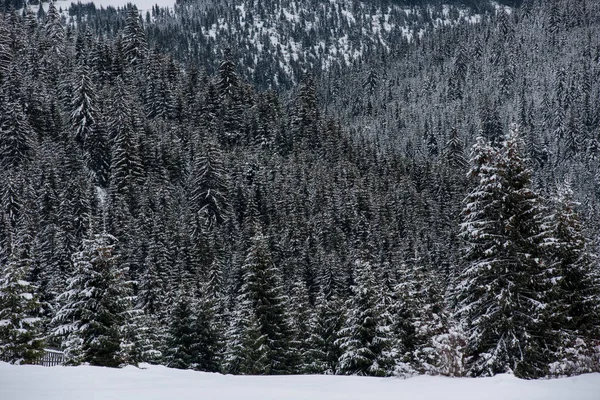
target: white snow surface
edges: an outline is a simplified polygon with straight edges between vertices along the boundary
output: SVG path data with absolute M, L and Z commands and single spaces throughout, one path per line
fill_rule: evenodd
M 490 378 L 453 378 L 422 376 L 407 379 L 334 376 L 236 376 L 177 370 L 159 366 L 142 365 L 138 368 L 130 366 L 122 369 L 114 369 L 88 366 L 68 367 L 15 366 L 0 362 L 0 399 L 7 400 L 187 400 L 367 400 L 553 400 L 598 400 L 600 396 L 600 374 L 589 374 L 568 378 L 549 380 L 520 380 L 511 375 L 500 375 Z

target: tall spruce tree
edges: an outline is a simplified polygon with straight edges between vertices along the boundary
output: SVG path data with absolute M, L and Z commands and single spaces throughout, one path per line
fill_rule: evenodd
M 549 263 L 556 280 L 550 292 L 550 308 L 553 334 L 556 335 L 556 347 L 551 348 L 556 352 L 555 374 L 571 374 L 597 371 L 600 366 L 593 343 L 600 333 L 600 282 L 598 278 L 598 272 L 594 270 L 597 260 L 590 241 L 585 235 L 582 221 L 578 211 L 578 203 L 574 201 L 571 186 L 567 183 L 560 187 L 551 200 L 550 213 L 544 220 L 542 227 L 544 231 L 544 245 Z
M 73 98 L 71 103 L 72 109 L 70 116 L 72 126 L 75 140 L 82 148 L 88 150 L 88 140 L 94 131 L 97 117 L 97 102 L 95 89 L 89 69 L 84 63 L 77 68 L 76 75 Z
M 287 307 L 288 301 L 284 295 L 280 274 L 273 262 L 267 239 L 261 232 L 261 228 L 255 228 L 256 232 L 252 239 L 243 268 L 243 281 L 238 298 L 231 331 L 231 342 L 227 354 L 226 362 L 229 366 L 227 370 L 245 374 L 251 373 L 266 374 L 282 374 L 291 373 L 291 348 L 292 341 L 290 323 Z
M 207 142 L 201 154 L 197 154 L 194 165 L 190 185 L 190 199 L 192 211 L 204 220 L 205 227 L 209 230 L 221 224 L 225 221 L 229 214 L 228 191 L 228 177 L 223 164 L 223 155 L 215 143 Z
M 42 338 L 41 316 L 41 306 L 36 288 L 28 279 L 32 270 L 31 239 L 25 234 L 16 234 L 11 247 L 11 252 L 7 261 L 4 265 L 0 265 L 0 360 L 20 364 L 34 363 L 42 356 L 44 342 Z
M 476 184 L 466 198 L 460 235 L 464 240 L 463 266 L 457 288 L 457 314 L 466 329 L 469 339 L 467 354 L 470 359 L 467 371 L 474 376 L 487 376 L 510 371 L 521 377 L 532 378 L 544 376 L 549 359 L 546 340 L 548 329 L 545 311 L 548 300 L 546 296 L 550 277 L 541 257 L 540 244 L 541 205 L 537 195 L 531 188 L 531 174 L 522 155 L 523 143 L 514 127 L 499 148 L 493 148 L 484 138 L 478 138 L 477 144 L 473 147 L 470 174 Z
M 147 44 L 146 37 L 136 6 L 131 6 L 129 9 L 127 14 L 125 28 L 123 34 L 123 51 L 125 59 L 132 65 L 136 65 L 141 63 L 145 59 L 147 51 Z
M 180 369 L 186 369 L 195 368 L 198 362 L 198 352 L 196 348 L 198 341 L 197 333 L 195 328 L 196 320 L 194 313 L 195 303 L 189 295 L 189 289 L 180 286 L 170 314 L 170 328 L 167 343 L 167 354 L 166 356 L 167 366 Z
M 9 69 L 9 77 L 0 87 L 0 165 L 3 169 L 7 170 L 19 167 L 25 164 L 33 158 L 35 146 L 34 132 L 25 114 L 22 102 L 21 85 L 22 76 L 19 70 L 15 67 Z
M 53 1 L 50 1 L 46 16 L 45 29 L 46 37 L 51 47 L 50 55 L 63 56 L 65 51 L 65 29 L 62 23 L 60 14 Z
M 348 317 L 344 326 L 339 333 L 339 343 L 342 353 L 339 359 L 338 373 L 348 375 L 387 376 L 392 375 L 395 363 L 394 345 L 388 318 L 383 315 L 382 311 L 378 306 L 378 285 L 371 266 L 367 263 L 358 261 L 355 266 L 356 276 L 356 282 L 352 289 L 353 296 L 349 302 Z
M 93 365 L 119 367 L 127 358 L 122 349 L 122 330 L 129 316 L 133 299 L 127 277 L 128 270 L 122 266 L 115 251 L 116 238 L 106 233 L 102 233 L 84 241 L 82 251 L 73 254 L 74 272 L 68 283 L 67 291 L 58 297 L 64 303 L 52 321 L 57 325 L 53 333 L 62 339 L 62 346 L 70 363 L 75 364 L 87 362 Z
M 195 313 L 195 322 L 194 326 L 197 337 L 195 348 L 198 354 L 196 369 L 201 371 L 212 372 L 220 372 L 223 338 L 222 325 L 220 321 L 221 316 L 217 313 L 220 311 L 218 299 L 211 295 L 211 291 L 216 290 L 211 288 L 212 284 L 208 281 L 202 285 L 201 290 L 202 293 L 197 302 Z

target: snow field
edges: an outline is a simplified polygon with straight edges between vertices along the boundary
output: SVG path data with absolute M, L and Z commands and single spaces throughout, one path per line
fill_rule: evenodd
M 423 376 L 407 379 L 342 376 L 233 376 L 172 369 L 161 366 L 142 365 L 140 369 L 132 366 L 121 369 L 114 369 L 88 366 L 66 367 L 16 366 L 0 362 L 0 399 L 7 400 L 196 400 L 393 400 L 600 400 L 600 374 L 590 374 L 556 380 L 520 380 L 511 375 L 500 375 L 490 378 L 454 378 Z

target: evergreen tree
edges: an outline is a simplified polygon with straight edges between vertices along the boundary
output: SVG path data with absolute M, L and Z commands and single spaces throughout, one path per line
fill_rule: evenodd
M 109 128 L 110 132 L 115 134 L 112 145 L 111 154 L 110 179 L 110 188 L 111 194 L 118 196 L 129 205 L 131 212 L 135 208 L 138 200 L 135 194 L 138 189 L 141 185 L 145 172 L 142 163 L 135 127 L 131 122 L 127 123 L 120 130 L 117 120 L 113 120 Z
M 5 77 L 10 75 L 8 73 L 13 57 L 12 51 L 10 44 L 10 35 L 8 27 L 6 23 L 2 22 L 0 26 L 0 82 L 4 81 Z
M 203 285 L 201 297 L 198 300 L 195 313 L 196 320 L 194 326 L 197 337 L 197 341 L 194 347 L 198 353 L 197 370 L 209 372 L 219 372 L 220 368 L 221 358 L 222 338 L 221 325 L 219 322 L 219 305 L 216 298 L 210 295 L 212 283 L 209 281 Z
M 482 106 L 480 110 L 481 130 L 481 135 L 489 141 L 494 146 L 499 146 L 501 143 L 504 136 L 503 132 L 503 128 L 497 108 L 487 100 Z
M 290 367 L 291 359 L 291 332 L 287 307 L 287 301 L 283 293 L 278 269 L 274 266 L 266 237 L 258 229 L 253 238 L 243 268 L 243 281 L 238 298 L 230 333 L 231 340 L 226 357 L 226 371 L 247 374 L 252 373 L 265 374 L 283 374 L 292 372 Z
M 240 86 L 240 80 L 236 71 L 235 65 L 232 59 L 231 49 L 225 50 L 224 58 L 219 65 L 217 78 L 216 87 L 221 98 L 231 98 L 238 95 L 238 91 Z
M 131 65 L 140 64 L 145 59 L 147 50 L 147 45 L 145 33 L 141 24 L 140 18 L 136 6 L 131 6 L 128 11 L 123 36 L 123 52 L 126 59 Z
M 522 141 L 514 127 L 498 149 L 492 147 L 481 137 L 473 149 L 470 174 L 477 184 L 466 198 L 460 234 L 465 241 L 463 265 L 457 290 L 457 314 L 466 328 L 469 339 L 467 355 L 470 359 L 468 369 L 470 374 L 478 376 L 513 371 L 517 376 L 529 378 L 544 376 L 549 357 L 546 353 L 547 321 L 544 311 L 549 280 L 548 273 L 540 256 L 540 238 L 541 206 L 537 196 L 531 189 L 530 173 L 522 156 Z
M 569 185 L 565 184 L 552 199 L 550 214 L 544 219 L 543 226 L 545 240 L 544 244 L 549 262 L 549 266 L 557 280 L 550 293 L 551 298 L 552 328 L 557 336 L 558 347 L 554 350 L 561 366 L 555 373 L 567 374 L 591 372 L 597 369 L 600 365 L 593 362 L 592 341 L 598 337 L 600 326 L 600 309 L 597 302 L 600 297 L 600 283 L 594 268 L 596 258 L 592 251 L 590 241 L 584 235 L 582 222 L 577 209 L 578 205 L 573 199 L 573 193 Z M 577 359 L 585 349 L 587 360 Z
M 438 374 L 439 355 L 434 344 L 435 338 L 445 331 L 446 313 L 443 294 L 444 284 L 441 273 L 436 271 L 429 263 L 427 255 L 421 255 L 422 251 L 414 251 L 413 256 L 407 259 L 401 266 L 399 270 L 399 283 L 395 286 L 396 302 L 393 309 L 395 316 L 393 328 L 400 342 L 398 346 L 402 353 L 403 362 L 409 362 L 414 369 L 422 373 Z
M 293 372 L 298 374 L 310 371 L 312 362 L 310 353 L 311 351 L 310 336 L 314 329 L 314 318 L 310 302 L 308 290 L 305 283 L 298 279 L 294 281 L 290 294 L 290 301 L 291 327 L 294 339 L 292 348 L 293 350 L 292 362 Z
M 71 105 L 73 110 L 70 115 L 71 123 L 73 128 L 75 141 L 84 149 L 89 150 L 90 144 L 87 143 L 89 138 L 93 135 L 94 128 L 96 123 L 97 115 L 96 103 L 97 103 L 95 90 L 88 67 L 84 64 L 79 66 L 76 75 L 76 81 L 74 87 L 74 93 Z
M 65 51 L 65 30 L 62 24 L 60 14 L 55 6 L 54 1 L 50 1 L 46 16 L 45 29 L 46 36 L 51 48 L 51 54 L 59 56 L 63 56 Z
M 101 187 L 104 188 L 108 187 L 110 170 L 110 148 L 108 140 L 106 123 L 103 118 L 98 117 L 86 141 L 86 147 L 88 152 L 87 161 L 88 166 L 94 173 L 96 177 L 96 184 Z
M 223 362 L 223 373 L 252 375 L 265 374 L 269 370 L 270 362 L 267 350 L 267 335 L 261 333 L 259 324 L 255 314 L 250 300 L 244 300 L 237 303 L 232 315 L 230 326 L 226 335 L 228 339 Z
M 67 291 L 58 297 L 64 303 L 52 321 L 57 325 L 54 334 L 62 338 L 62 346 L 70 363 L 76 364 L 87 362 L 93 365 L 116 367 L 120 366 L 126 357 L 122 350 L 122 328 L 129 317 L 132 301 L 126 268 L 121 266 L 115 250 L 116 239 L 107 233 L 96 235 L 91 239 L 84 240 L 83 249 L 73 255 L 74 272 L 68 283 Z
M 305 145 L 309 145 L 315 147 L 319 147 L 321 141 L 317 134 L 318 125 L 317 124 L 319 116 L 317 104 L 317 94 L 316 85 L 312 77 L 308 77 L 300 88 L 296 102 L 296 106 L 291 120 L 292 136 L 295 143 L 300 143 L 305 142 Z
M 0 123 L 0 166 L 7 170 L 13 169 L 25 164 L 33 158 L 34 152 L 34 132 L 27 119 L 21 101 L 21 75 L 16 68 L 11 68 L 9 77 L 6 81 L 0 88 Z
M 235 145 L 239 144 L 242 133 L 241 131 L 243 123 L 242 119 L 243 108 L 241 94 L 241 85 L 230 51 L 226 51 L 224 59 L 219 66 L 215 84 L 219 99 L 219 106 L 218 113 L 220 123 L 218 127 L 218 135 L 220 141 L 226 148 L 230 148 Z
M 305 363 L 307 372 L 314 373 L 336 374 L 338 370 L 338 361 L 343 352 L 338 341 L 339 337 L 339 332 L 343 329 L 345 318 L 345 308 L 342 301 L 335 295 L 327 296 L 321 291 L 317 297 L 313 320 L 310 324 L 311 329 L 308 341 L 308 351 L 306 356 L 307 360 Z
M 204 151 L 201 155 L 197 155 L 190 184 L 191 191 L 190 196 L 192 211 L 202 216 L 205 221 L 205 227 L 209 230 L 223 223 L 226 219 L 229 213 L 228 194 L 228 178 L 223 163 L 223 155 L 219 150 L 216 144 L 210 142 L 205 145 Z
M 143 313 L 144 314 L 139 315 L 137 322 L 139 341 L 138 343 L 140 356 L 141 361 L 153 364 L 160 364 L 165 363 L 166 343 L 167 335 L 160 322 L 155 316 Z
M 13 363 L 24 364 L 36 362 L 43 354 L 43 345 L 40 314 L 41 310 L 36 288 L 28 279 L 32 268 L 32 261 L 30 253 L 30 244 L 23 235 L 17 235 L 11 246 L 11 253 L 6 264 L 2 265 L 0 271 L 0 360 Z
M 170 327 L 167 344 L 167 354 L 166 356 L 167 366 L 180 369 L 186 369 L 195 368 L 198 362 L 198 352 L 196 349 L 198 342 L 198 336 L 195 327 L 196 323 L 196 319 L 194 315 L 195 302 L 193 302 L 190 296 L 186 293 L 186 289 L 180 288 L 170 315 Z
M 347 375 L 386 376 L 391 375 L 395 364 L 395 357 L 391 329 L 377 305 L 378 292 L 376 278 L 369 263 L 357 262 L 355 266 L 356 275 L 356 282 L 352 289 L 353 296 L 348 307 L 348 317 L 340 333 L 339 345 L 343 352 L 339 359 L 338 373 Z

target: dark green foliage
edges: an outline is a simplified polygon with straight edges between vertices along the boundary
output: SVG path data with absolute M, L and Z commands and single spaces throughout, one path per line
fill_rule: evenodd
M 311 329 L 310 336 L 308 340 L 308 351 L 306 355 L 306 369 L 308 373 L 331 374 L 335 374 L 338 370 L 338 360 L 342 354 L 342 350 L 338 341 L 340 331 L 343 327 L 345 319 L 345 309 L 341 300 L 335 296 L 328 298 L 321 293 L 317 298 L 315 306 L 314 319 L 311 323 Z
M 31 250 L 31 238 L 21 234 L 16 236 L 14 241 L 11 245 L 11 252 L 8 258 L 0 267 L 0 360 L 7 362 L 22 364 L 34 363 L 42 356 L 44 343 L 42 336 L 42 321 L 40 317 L 41 306 L 36 288 L 27 279 L 33 267 L 30 254 Z
M 244 374 L 282 374 L 291 373 L 291 349 L 292 339 L 289 318 L 286 307 L 288 302 L 283 293 L 279 272 L 274 265 L 271 256 L 266 237 L 260 233 L 260 228 L 256 227 L 257 232 L 253 238 L 243 268 L 243 281 L 237 301 L 238 305 L 235 312 L 230 335 L 230 343 L 225 361 L 227 366 L 226 371 Z
M 545 350 L 551 339 L 548 335 L 548 323 L 545 313 L 547 302 L 546 294 L 554 271 L 545 268 L 541 256 L 540 240 L 541 206 L 537 194 L 531 190 L 530 173 L 522 156 L 523 144 L 515 128 L 498 149 L 491 147 L 482 137 L 473 150 L 471 175 L 477 183 L 466 199 L 461 234 L 466 243 L 463 268 L 457 288 L 458 304 L 458 314 L 467 328 L 470 338 L 468 354 L 471 358 L 469 370 L 472 375 L 489 375 L 510 371 L 522 377 L 531 378 L 544 376 L 549 357 Z
M 488 374 L 510 370 L 523 377 L 572 374 L 599 369 L 595 353 L 597 263 L 589 246 L 597 240 L 599 215 L 598 108 L 598 6 L 589 2 L 528 2 L 523 9 L 505 13 L 478 5 L 481 15 L 466 22 L 471 10 L 412 1 L 407 14 L 397 2 L 355 2 L 348 8 L 331 2 L 245 3 L 191 2 L 168 11 L 153 6 L 151 18 L 141 21 L 135 8 L 101 10 L 89 5 L 74 5 L 66 19 L 53 4 L 38 22 L 31 13 L 7 13 L 0 18 L 0 142 L 1 159 L 0 264 L 30 265 L 27 280 L 39 293 L 42 331 L 65 328 L 48 338 L 48 346 L 63 346 L 74 363 L 89 361 L 99 364 L 176 361 L 179 367 L 247 374 L 328 373 L 390 374 L 395 373 Z M 496 222 L 485 226 L 501 244 L 470 237 L 474 257 L 466 260 L 471 267 L 489 251 L 491 274 L 479 267 L 466 289 L 460 247 L 460 213 L 469 182 L 464 151 L 480 134 L 490 138 L 495 171 L 483 168 L 484 156 L 470 178 L 483 174 L 502 185 L 478 203 Z M 75 335 L 87 306 L 76 295 L 86 281 L 100 287 L 112 278 L 126 298 L 137 294 L 136 310 L 118 312 L 112 295 L 93 300 L 113 310 L 119 329 L 108 323 L 108 313 Z M 95 266 L 87 238 L 103 230 L 115 236 L 108 262 L 120 275 L 94 280 L 93 268 L 80 272 L 80 258 Z M 580 222 L 569 212 L 529 206 L 544 204 L 555 182 L 571 176 L 574 200 L 580 201 Z M 530 159 L 500 157 L 506 125 L 518 120 Z M 519 301 L 500 305 L 500 313 L 454 307 L 481 297 L 498 304 L 508 286 Z M 514 333 L 491 368 L 481 362 L 502 333 Z M 11 253 L 16 228 L 31 236 L 31 252 Z M 373 271 L 369 278 L 354 264 L 358 258 Z M 347 355 L 354 345 L 362 357 Z M 469 334 L 485 330 L 485 339 Z M 69 327 L 61 317 L 78 322 Z M 77 253 L 77 268 L 70 262 Z
M 105 233 L 84 242 L 82 251 L 73 255 L 74 272 L 68 283 L 67 291 L 60 295 L 62 306 L 54 318 L 54 322 L 57 326 L 53 333 L 63 338 L 63 347 L 70 362 L 76 364 L 87 362 L 93 365 L 116 367 L 120 366 L 126 358 L 122 351 L 122 329 L 129 316 L 131 305 L 131 297 L 129 284 L 125 279 L 126 269 L 121 266 L 115 251 L 115 238 Z
M 83 65 L 78 68 L 75 74 L 74 93 L 73 99 L 71 104 L 72 110 L 70 117 L 75 140 L 82 148 L 88 150 L 93 145 L 87 143 L 95 127 L 97 118 L 96 101 L 96 92 L 87 66 Z
M 171 323 L 168 342 L 167 340 L 167 366 L 180 369 L 187 369 L 195 367 L 198 359 L 198 355 L 195 349 L 198 341 L 197 333 L 195 329 L 195 319 L 193 313 L 193 306 L 191 298 L 181 293 L 176 300 L 170 316 Z
M 17 168 L 28 162 L 34 155 L 34 132 L 28 121 L 22 105 L 21 80 L 22 78 L 20 72 L 15 68 L 9 70 L 9 77 L 0 87 L 0 166 L 6 170 Z
M 229 192 L 228 178 L 222 162 L 223 155 L 219 150 L 216 144 L 210 142 L 205 144 L 204 149 L 199 149 L 199 153 L 196 157 L 190 183 L 190 199 L 192 212 L 196 214 L 205 221 L 206 228 L 211 229 L 216 226 L 224 223 L 229 213 L 228 190 Z
M 197 333 L 197 341 L 194 347 L 198 353 L 198 361 L 196 367 L 197 370 L 211 372 L 219 372 L 221 364 L 221 354 L 223 342 L 223 336 L 221 318 L 218 299 L 211 296 L 210 291 L 214 284 L 210 282 L 203 286 L 203 293 L 198 302 L 195 313 L 196 321 L 194 325 Z
M 146 57 L 147 46 L 145 33 L 141 23 L 137 8 L 133 5 L 129 10 L 127 15 L 126 22 L 123 34 L 123 54 L 126 60 L 131 64 L 136 65 L 141 64 L 142 60 Z
M 555 276 L 555 284 L 549 293 L 551 326 L 556 336 L 556 345 L 550 349 L 557 352 L 556 356 L 560 361 L 556 367 L 556 374 L 574 374 L 594 371 L 595 367 L 588 360 L 594 357 L 590 348 L 598 336 L 600 328 L 597 302 L 600 297 L 600 282 L 594 268 L 598 259 L 589 240 L 585 235 L 578 210 L 578 205 L 573 199 L 573 193 L 569 185 L 565 185 L 558 188 L 558 193 L 552 198 L 549 215 L 545 218 L 542 227 L 545 239 L 545 248 L 548 255 L 548 263 Z
M 348 315 L 343 327 L 338 333 L 339 339 L 335 342 L 342 348 L 338 363 L 337 373 L 349 375 L 387 376 L 392 373 L 395 362 L 396 350 L 391 328 L 389 324 L 390 320 L 385 318 L 384 311 L 377 306 L 378 294 L 378 286 L 375 281 L 375 277 L 370 265 L 365 263 L 357 262 L 355 266 L 356 282 L 352 290 L 353 297 L 349 300 Z

